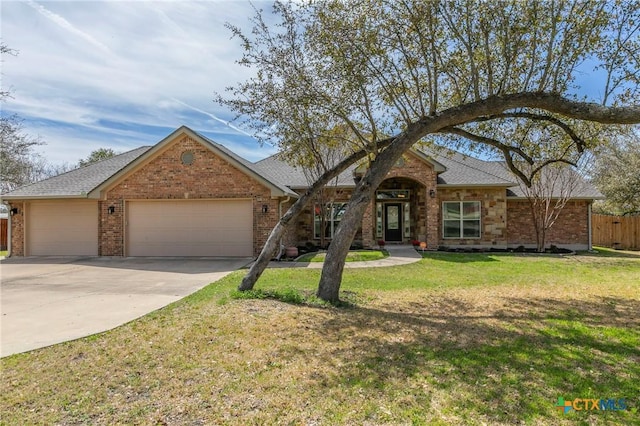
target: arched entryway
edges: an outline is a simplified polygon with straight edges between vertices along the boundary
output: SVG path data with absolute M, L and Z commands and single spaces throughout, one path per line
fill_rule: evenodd
M 427 231 L 426 222 L 427 216 L 426 187 L 422 184 L 409 178 L 399 177 L 394 177 L 384 180 L 376 192 L 374 211 L 374 235 L 376 240 L 383 240 L 388 243 L 408 243 L 414 240 L 425 241 Z

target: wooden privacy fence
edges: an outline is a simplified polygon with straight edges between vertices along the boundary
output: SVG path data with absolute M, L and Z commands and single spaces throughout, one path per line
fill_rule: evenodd
M 593 214 L 592 217 L 592 233 L 594 245 L 608 247 L 625 250 L 640 250 L 640 216 L 610 216 Z
M 4 218 L 0 218 L 0 251 L 8 250 L 7 249 L 8 243 L 7 239 L 8 233 L 7 231 L 8 227 L 8 219 Z

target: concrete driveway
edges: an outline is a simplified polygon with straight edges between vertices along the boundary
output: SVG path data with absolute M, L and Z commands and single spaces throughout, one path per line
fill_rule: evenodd
M 0 261 L 1 275 L 1 315 L 0 356 L 5 356 L 75 339 L 111 329 L 180 299 L 240 268 L 252 260 L 247 258 L 97 258 L 36 258 L 11 258 Z

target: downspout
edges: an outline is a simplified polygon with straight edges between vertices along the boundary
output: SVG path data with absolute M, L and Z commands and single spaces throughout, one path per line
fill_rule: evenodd
M 278 207 L 278 221 L 280 221 L 282 217 L 283 204 L 290 201 L 291 197 L 287 195 L 287 197 L 279 202 Z M 281 239 L 279 242 L 279 247 L 280 247 L 278 252 L 276 255 L 277 260 L 280 260 L 282 256 L 283 256 L 285 252 L 284 251 L 285 249 Z
M 593 201 L 591 201 L 588 205 L 588 250 L 591 251 L 593 250 L 592 243 L 592 207 Z
M 283 204 L 289 201 L 290 201 L 291 197 L 289 196 L 287 196 L 287 197 L 279 202 L 278 209 L 278 219 L 279 221 L 282 217 L 282 214 Z

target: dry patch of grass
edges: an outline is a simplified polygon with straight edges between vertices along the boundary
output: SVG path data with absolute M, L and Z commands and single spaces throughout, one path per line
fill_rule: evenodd
M 640 283 L 640 258 L 571 257 L 528 260 L 513 256 L 498 257 L 495 261 L 458 255 L 444 259 L 434 255 L 418 264 L 397 268 L 350 271 L 343 288 L 358 302 L 347 309 L 288 304 L 274 299 L 234 300 L 228 296 L 241 277 L 239 272 L 182 302 L 105 334 L 3 359 L 0 410 L 5 424 L 371 424 L 576 424 L 640 424 L 637 378 L 640 374 Z M 628 411 L 560 413 L 554 406 L 558 398 L 627 398 Z M 317 271 L 299 270 L 267 270 L 261 286 L 309 291 L 317 280 Z M 454 268 L 461 277 L 460 283 L 448 282 L 448 268 Z M 411 271 L 412 284 L 396 285 L 407 269 Z M 475 286 L 466 281 L 466 269 L 475 270 Z M 574 282 L 573 274 L 586 276 L 581 285 Z M 556 282 L 546 274 L 547 269 L 557 270 Z M 540 279 L 531 276 L 529 268 L 540 269 Z M 440 273 L 432 283 L 421 277 Z M 596 271 L 601 271 L 609 279 L 602 281 Z M 380 279 L 366 285 L 373 274 Z

